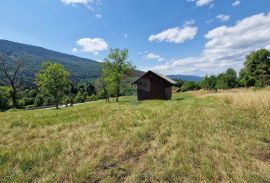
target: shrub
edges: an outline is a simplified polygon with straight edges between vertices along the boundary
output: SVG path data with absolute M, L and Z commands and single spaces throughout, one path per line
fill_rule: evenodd
M 44 101 L 43 97 L 41 95 L 37 95 L 35 99 L 34 104 L 36 107 L 41 107 L 43 105 Z
M 25 98 L 29 97 L 30 90 L 28 89 L 23 90 L 25 91 L 21 91 L 20 90 L 19 95 L 21 98 Z
M 99 98 L 97 96 L 93 94 L 93 95 L 87 97 L 87 101 L 95 101 Z
M 54 101 L 52 97 L 46 97 L 44 100 L 44 106 L 49 106 L 54 104 Z
M 85 102 L 85 98 L 82 94 L 81 92 L 80 93 L 79 91 L 75 97 L 74 101 L 76 102 L 74 103 L 81 103 Z
M 216 81 L 216 79 L 217 81 L 216 76 L 213 75 L 209 77 L 208 76 L 207 74 L 202 81 L 201 80 L 200 87 L 207 90 L 211 90 L 215 89 Z
M 199 84 L 193 81 L 187 81 L 186 83 L 185 81 L 181 88 L 181 90 L 182 92 L 196 90 L 200 89 L 200 88 Z
M 29 96 L 32 98 L 35 98 L 38 94 L 36 90 L 37 89 L 33 89 L 29 92 Z
M 62 103 L 66 105 L 66 108 L 70 102 L 71 104 L 71 101 L 69 97 L 65 96 L 66 97 L 63 97 Z
M 0 87 L 0 110 L 3 111 L 8 109 L 9 107 L 9 88 L 7 87 Z
M 33 105 L 35 101 L 35 100 L 36 99 L 32 98 L 26 97 L 28 98 L 23 98 L 24 102 L 25 100 L 25 105 L 28 106 L 29 105 Z
M 18 108 L 23 109 L 25 106 L 25 100 L 23 99 L 19 99 L 18 102 Z

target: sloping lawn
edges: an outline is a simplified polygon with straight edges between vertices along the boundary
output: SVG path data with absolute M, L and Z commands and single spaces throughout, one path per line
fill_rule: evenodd
M 172 101 L 153 101 L 137 102 L 135 97 L 122 97 L 120 104 L 114 103 L 106 104 L 104 100 L 58 110 L 12 111 L 0 113 L 0 182 L 94 182 L 270 182 L 270 114 L 249 108 L 239 108 L 230 103 L 216 97 L 194 97 L 188 93 L 175 94 Z

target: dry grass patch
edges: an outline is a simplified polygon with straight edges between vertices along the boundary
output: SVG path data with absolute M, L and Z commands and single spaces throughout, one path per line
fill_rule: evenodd
M 49 110 L 23 111 L 0 113 L 0 172 L 1 182 L 270 182 L 269 144 L 270 114 L 265 112 L 264 115 L 249 108 L 244 110 L 232 103 L 220 102 L 219 97 L 194 97 L 187 93 L 174 94 L 173 101 L 153 101 L 137 102 L 134 97 L 122 97 L 120 103 L 107 104 L 103 101 L 96 102 L 59 110 Z
M 191 94 L 197 97 L 207 97 L 212 96 L 221 98 L 226 104 L 231 104 L 235 107 L 243 109 L 250 109 L 255 110 L 258 112 L 266 113 L 270 111 L 270 88 L 266 88 L 258 90 L 241 88 L 242 89 L 224 90 L 225 91 L 211 92 L 202 90 L 194 92 Z

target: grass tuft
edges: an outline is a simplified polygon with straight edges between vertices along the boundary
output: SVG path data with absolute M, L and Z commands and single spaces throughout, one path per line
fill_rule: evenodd
M 137 102 L 135 97 L 122 97 L 120 103 L 113 103 L 107 104 L 103 101 L 93 102 L 59 110 L 15 111 L 0 113 L 0 172 L 1 182 L 270 182 L 270 136 L 269 132 L 270 126 L 269 89 L 258 90 L 246 89 L 237 89 L 228 91 L 220 91 L 216 93 L 201 91 L 186 93 L 174 94 L 172 101 L 157 101 L 159 100 Z

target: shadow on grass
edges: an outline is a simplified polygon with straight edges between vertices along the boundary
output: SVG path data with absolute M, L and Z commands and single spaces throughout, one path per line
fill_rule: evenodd
M 138 105 L 142 103 L 141 101 L 133 100 L 127 100 L 125 101 L 119 101 L 119 104 L 127 104 L 134 105 Z
M 123 103 L 130 103 L 134 101 L 131 100 L 120 100 L 122 101 L 117 102 L 121 104 L 121 103 L 125 104 Z
M 182 97 L 182 98 L 171 99 L 173 100 L 180 101 L 186 99 Z

